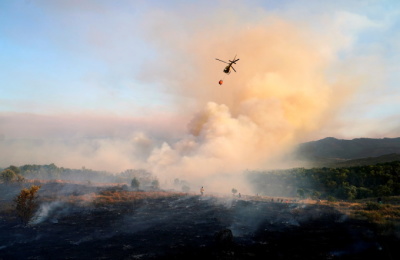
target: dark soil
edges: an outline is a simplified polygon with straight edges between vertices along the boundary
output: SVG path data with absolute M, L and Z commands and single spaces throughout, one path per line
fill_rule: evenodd
M 22 225 L 16 218 L 5 214 L 0 215 L 0 259 L 161 259 L 349 259 L 400 259 L 399 238 L 378 236 L 371 224 L 350 219 L 329 206 L 242 200 L 235 200 L 204 196 L 175 196 L 170 197 L 96 205 L 95 204 L 81 205 L 63 202 L 47 202 L 45 209 L 39 219 L 27 226 Z

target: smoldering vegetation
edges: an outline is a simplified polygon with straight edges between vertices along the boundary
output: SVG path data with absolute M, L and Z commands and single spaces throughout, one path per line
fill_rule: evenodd
M 202 257 L 209 259 L 258 259 L 264 257 L 275 259 L 357 259 L 368 257 L 383 259 L 389 254 L 393 257 L 398 256 L 394 246 L 395 241 L 377 235 L 373 226 L 365 221 L 353 220 L 330 205 L 324 204 L 312 204 L 292 199 L 279 200 L 273 197 L 242 195 L 241 197 L 229 195 L 208 194 L 200 195 L 188 193 L 158 190 L 148 191 L 136 191 L 121 185 L 101 186 L 63 182 L 42 182 L 39 192 L 40 207 L 35 216 L 27 226 L 22 225 L 12 212 L 11 199 L 3 199 L 0 214 L 0 259 L 195 259 Z M 20 185 L 1 185 L 2 199 L 5 191 L 20 190 Z

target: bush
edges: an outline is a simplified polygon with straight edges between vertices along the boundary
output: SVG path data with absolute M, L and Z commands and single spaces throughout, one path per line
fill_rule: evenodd
M 316 200 L 319 199 L 321 197 L 321 193 L 317 191 L 313 191 L 311 196 L 313 200 L 314 199 Z
M 356 198 L 357 194 L 357 188 L 354 186 L 350 185 L 346 185 L 342 186 L 336 190 L 336 196 L 341 199 L 350 200 L 352 200 Z
M 366 208 L 364 209 L 369 210 L 378 210 L 382 208 L 383 206 L 384 205 L 374 202 L 367 202 L 366 204 Z
M 328 196 L 327 199 L 327 201 L 332 202 L 334 202 L 338 200 L 336 198 L 332 196 Z
M 306 198 L 305 197 L 305 193 L 304 189 L 301 188 L 297 190 L 297 196 L 302 199 Z
M 357 188 L 357 197 L 355 198 L 359 199 L 371 197 L 373 196 L 373 191 L 370 189 L 364 187 L 361 187 Z
M 138 189 L 140 185 L 140 182 L 135 178 L 133 178 L 131 182 L 131 187 L 134 189 Z
M 37 195 L 36 194 L 40 188 L 40 186 L 34 186 L 36 185 L 30 187 L 29 189 L 25 188 L 21 190 L 20 194 L 16 197 L 15 201 L 16 205 L 16 211 L 18 216 L 24 224 L 27 224 L 30 220 L 34 214 L 38 207 L 37 199 Z
M 5 169 L 5 170 L 1 172 L 0 178 L 3 183 L 8 184 L 9 184 L 16 181 L 17 179 L 17 174 L 13 171 L 10 169 Z
M 159 189 L 160 188 L 159 183 L 159 181 L 157 180 L 153 180 L 151 183 L 153 189 Z
M 15 170 L 10 169 L 6 169 L 2 171 L 0 175 L 0 180 L 5 184 L 17 183 L 21 184 L 25 182 L 25 178 L 14 171 Z

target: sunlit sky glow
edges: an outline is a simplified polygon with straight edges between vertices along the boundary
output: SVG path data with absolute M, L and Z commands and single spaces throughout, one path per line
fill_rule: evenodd
M 242 115 L 259 123 L 268 120 L 268 126 L 279 121 L 279 127 L 287 126 L 288 135 L 274 139 L 285 140 L 283 146 L 332 136 L 347 139 L 362 137 L 379 138 L 400 136 L 400 1 L 315 1 L 311 0 L 285 1 L 127 1 L 29 0 L 22 1 L 4 0 L 0 4 L 0 145 L 1 153 L 0 166 L 29 163 L 55 163 L 69 167 L 91 167 L 114 171 L 148 165 L 156 152 L 162 150 L 162 144 L 168 144 L 174 152 L 192 134 L 186 128 L 201 110 L 212 108 L 208 104 L 226 105 L 230 116 L 242 126 Z M 321 109 L 321 114 L 304 117 L 287 115 L 286 119 L 276 119 L 282 115 L 264 102 L 276 105 L 289 102 L 299 114 Z M 239 71 L 226 77 L 222 72 L 224 65 L 214 59 L 231 60 L 236 53 L 240 59 L 235 68 Z M 295 79 L 288 81 L 286 77 L 299 77 L 291 66 L 304 76 L 304 84 L 323 84 L 323 88 L 296 90 Z M 272 84 L 271 79 L 281 83 L 282 92 L 276 90 L 265 92 L 257 98 L 256 90 Z M 149 142 L 144 156 L 133 140 L 139 136 Z M 322 98 L 320 103 L 307 107 L 294 97 L 304 94 L 307 101 Z M 257 122 L 255 114 L 275 115 Z M 278 35 L 278 39 L 268 50 L 271 35 Z M 203 143 L 196 139 L 200 147 L 209 147 L 208 139 Z M 250 103 L 259 98 L 264 100 L 250 108 Z M 263 126 L 254 133 L 272 130 Z M 222 77 L 225 82 L 221 87 L 217 84 Z M 297 55 L 290 64 L 290 53 Z M 252 54 L 258 47 L 260 55 Z M 263 160 L 259 158 L 253 162 L 258 163 Z M 281 49 L 279 41 L 284 42 Z

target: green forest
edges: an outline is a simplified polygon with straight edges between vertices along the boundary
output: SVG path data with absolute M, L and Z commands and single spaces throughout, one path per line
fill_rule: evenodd
M 338 199 L 343 200 L 350 200 L 377 197 L 393 196 L 400 195 L 400 161 L 381 163 L 376 165 L 333 168 L 324 167 L 307 169 L 303 168 L 298 168 L 283 170 L 259 171 L 247 171 L 248 177 L 256 192 L 268 196 L 296 196 L 302 198 L 327 199 L 330 200 Z

